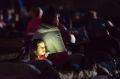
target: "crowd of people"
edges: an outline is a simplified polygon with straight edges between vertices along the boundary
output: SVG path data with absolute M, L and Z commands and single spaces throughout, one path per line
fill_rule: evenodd
M 108 74 L 107 75 L 111 77 L 119 78 L 119 71 L 120 61 L 119 56 L 120 48 L 119 42 L 120 42 L 118 34 L 120 33 L 119 29 L 120 28 L 116 26 L 110 21 L 100 17 L 97 15 L 97 11 L 93 10 L 88 11 L 85 13 L 81 13 L 80 11 L 76 11 L 72 13 L 68 12 L 66 13 L 62 10 L 51 7 L 44 9 L 38 7 L 36 8 L 32 8 L 29 13 L 26 10 L 22 11 L 18 14 L 19 13 L 15 13 L 14 9 L 8 10 L 7 11 L 5 15 L 1 9 L 0 14 L 0 36 L 21 36 L 24 38 L 25 42 L 25 47 L 23 55 L 19 55 L 21 56 L 28 55 L 28 59 L 24 59 L 24 57 L 20 57 L 19 60 L 24 62 L 43 61 L 47 62 L 50 66 L 54 67 L 57 72 L 58 70 L 58 73 L 61 79 L 71 79 L 92 78 L 100 74 L 104 75 Z

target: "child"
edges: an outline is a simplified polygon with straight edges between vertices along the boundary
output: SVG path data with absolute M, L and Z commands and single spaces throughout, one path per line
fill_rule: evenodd
M 30 57 L 32 58 L 30 59 L 37 60 L 46 60 L 47 57 L 49 53 L 48 53 L 46 49 L 46 45 L 44 41 L 40 39 L 36 39 L 32 41 L 32 52 Z

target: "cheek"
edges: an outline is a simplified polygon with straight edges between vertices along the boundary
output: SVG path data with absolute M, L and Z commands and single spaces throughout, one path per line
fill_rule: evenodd
M 44 50 L 43 48 L 42 53 L 45 53 L 45 49 Z
M 45 49 L 41 49 L 40 52 L 42 54 L 46 53 L 45 52 Z

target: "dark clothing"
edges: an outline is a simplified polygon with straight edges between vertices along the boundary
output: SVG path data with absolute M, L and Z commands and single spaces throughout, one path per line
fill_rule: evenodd
M 96 62 L 107 61 L 112 60 L 117 54 L 117 43 L 114 39 L 109 33 L 109 32 L 108 28 L 110 27 L 109 23 L 105 20 L 99 19 L 92 19 L 88 24 L 87 28 L 88 36 L 90 40 L 90 44 L 89 42 L 86 54 L 89 58 Z

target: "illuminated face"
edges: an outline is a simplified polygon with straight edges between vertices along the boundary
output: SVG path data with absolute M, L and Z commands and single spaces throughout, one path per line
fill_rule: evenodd
M 41 42 L 37 44 L 37 52 L 36 50 L 37 54 L 37 55 L 41 56 L 39 55 L 45 55 L 46 51 L 45 44 L 44 42 Z

